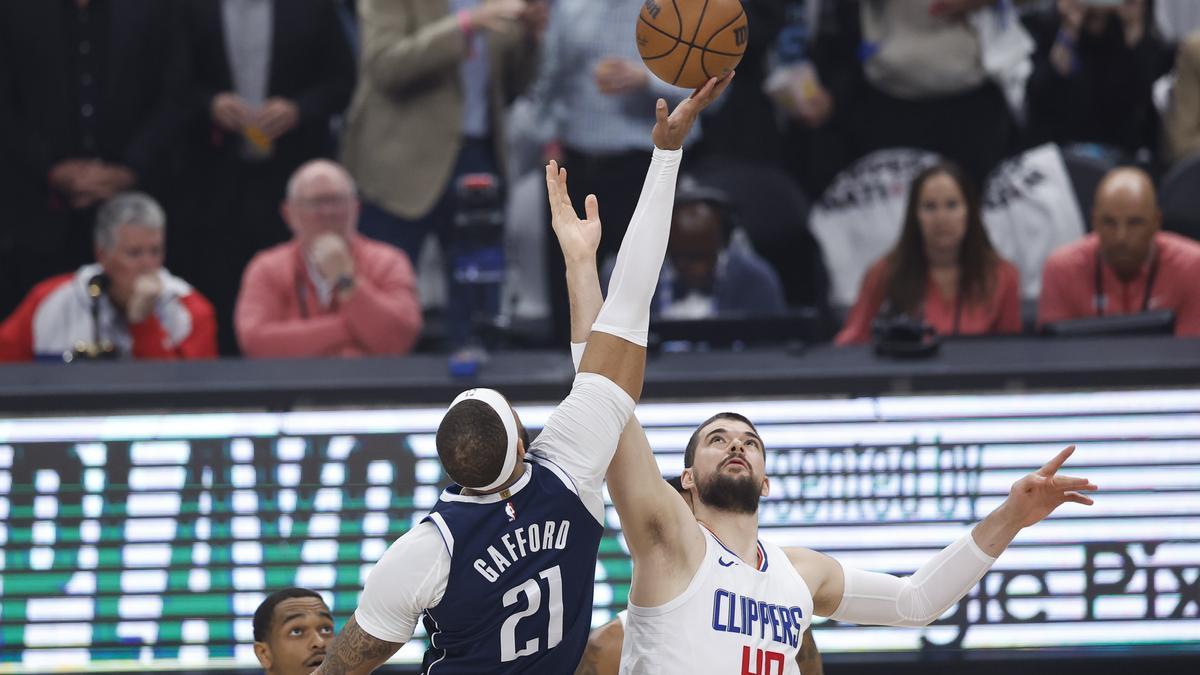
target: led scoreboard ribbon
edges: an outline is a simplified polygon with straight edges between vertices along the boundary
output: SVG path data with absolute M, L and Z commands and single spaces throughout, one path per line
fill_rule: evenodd
M 354 609 L 365 576 L 384 550 L 432 507 L 444 482 L 432 439 L 442 408 L 358 411 L 90 417 L 0 421 L 0 671 L 218 666 L 254 666 L 250 615 L 267 591 L 295 584 L 320 590 L 341 621 Z M 972 593 L 929 629 L 863 628 L 817 623 L 822 651 L 844 651 L 1157 644 L 1200 649 L 1200 389 L 1047 395 L 914 397 L 818 401 L 753 401 L 641 405 L 638 410 L 665 475 L 680 472 L 683 446 L 694 425 L 718 410 L 733 409 L 755 420 L 767 445 L 771 495 L 761 506 L 762 537 L 781 545 L 807 545 L 864 568 L 905 574 L 1001 502 L 1011 483 L 1069 442 L 1079 444 L 1070 473 L 1087 476 L 1103 488 L 1093 508 L 1065 505 L 1053 518 L 1023 533 Z M 631 568 L 610 507 L 608 535 L 601 548 L 593 622 L 601 623 L 625 605 Z M 518 410 L 532 431 L 544 422 L 551 408 L 521 405 Z M 400 661 L 417 662 L 425 646 L 420 634 L 397 655 Z

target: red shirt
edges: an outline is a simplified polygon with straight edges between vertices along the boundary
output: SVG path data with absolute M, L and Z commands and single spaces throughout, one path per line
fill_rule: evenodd
M 1171 309 L 1176 315 L 1175 332 L 1176 336 L 1200 336 L 1200 243 L 1175 233 L 1159 232 L 1155 235 L 1152 256 L 1130 281 L 1122 281 L 1111 267 L 1101 259 L 1098 237 L 1094 233 L 1055 250 L 1045 263 L 1038 312 L 1038 325 L 1067 319 L 1100 316 L 1099 304 L 1103 306 L 1103 315 L 1119 315 L 1157 309 Z M 1100 283 L 1097 289 L 1096 262 L 1100 261 Z M 1151 284 L 1151 271 L 1154 276 L 1145 308 L 1147 284 Z
M 990 295 L 985 302 L 963 302 L 957 334 L 968 335 L 1003 333 L 1019 333 L 1022 327 L 1020 310 L 1019 277 L 1016 267 L 1007 261 L 999 260 L 994 271 L 996 275 Z M 871 325 L 886 297 L 887 261 L 885 257 L 874 263 L 865 276 L 857 299 L 842 330 L 835 338 L 835 345 L 865 344 L 871 340 Z M 924 320 L 942 335 L 955 334 L 956 297 L 946 298 L 932 279 L 928 277 L 924 302 Z
M 97 311 L 93 313 L 93 302 L 87 292 L 88 281 L 102 270 L 98 264 L 91 264 L 75 272 L 52 277 L 34 287 L 15 311 L 0 326 L 0 361 L 28 361 L 37 358 L 59 359 L 78 342 L 91 342 L 96 335 L 113 343 L 121 355 L 138 359 L 160 359 L 164 360 L 213 358 L 217 356 L 215 314 L 211 304 L 187 283 L 163 270 L 158 271 L 164 291 L 154 311 L 138 324 L 129 325 L 103 295 Z M 98 328 L 94 316 L 100 321 Z
M 350 246 L 355 268 L 355 291 L 343 305 L 335 297 L 329 305 L 323 305 L 313 284 L 299 244 L 293 240 L 258 253 L 245 270 L 235 312 L 235 329 L 244 355 L 255 357 L 297 357 L 405 354 L 413 348 L 422 327 L 422 317 L 413 268 L 404 252 L 387 244 L 356 235 L 351 239 Z

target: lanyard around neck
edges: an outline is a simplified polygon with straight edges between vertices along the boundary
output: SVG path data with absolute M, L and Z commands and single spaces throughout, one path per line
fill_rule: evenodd
M 1095 256 L 1094 275 L 1094 287 L 1095 291 L 1093 304 L 1097 315 L 1101 317 L 1105 315 L 1105 309 L 1106 299 L 1104 293 L 1101 255 L 1098 249 Z M 1140 309 L 1141 313 L 1148 311 L 1152 292 L 1156 279 L 1158 268 L 1158 257 L 1152 249 L 1150 267 Z

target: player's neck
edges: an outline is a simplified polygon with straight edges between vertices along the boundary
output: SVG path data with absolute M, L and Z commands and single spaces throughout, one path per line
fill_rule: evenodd
M 481 492 L 471 488 L 463 487 L 460 493 L 466 496 L 478 496 L 492 494 L 506 491 L 519 480 L 524 473 L 526 464 L 522 461 L 518 461 L 511 478 L 498 488 L 485 492 Z
M 696 510 L 696 519 L 706 527 L 728 548 L 739 556 L 747 565 L 758 566 L 758 548 L 757 544 L 758 526 L 758 513 L 750 514 L 738 513 L 710 508 L 700 504 Z

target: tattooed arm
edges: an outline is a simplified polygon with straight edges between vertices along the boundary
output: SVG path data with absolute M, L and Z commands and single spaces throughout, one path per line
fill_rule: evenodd
M 802 642 L 796 658 L 796 662 L 802 675 L 823 675 L 823 665 L 821 657 L 813 638 L 811 626 L 802 636 Z
M 322 664 L 312 675 L 366 675 L 382 664 L 404 645 L 400 643 L 389 642 L 373 638 L 359 626 L 356 618 L 352 616 L 335 638 L 327 656 Z

